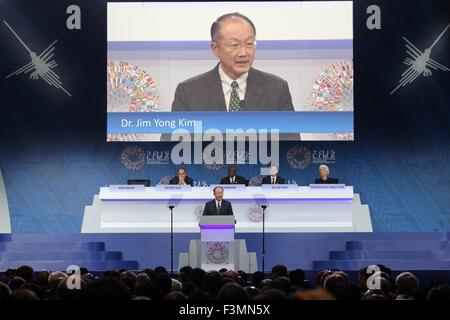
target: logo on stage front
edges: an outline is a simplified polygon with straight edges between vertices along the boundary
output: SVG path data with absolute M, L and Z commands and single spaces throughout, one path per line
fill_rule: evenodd
M 230 255 L 227 242 L 207 242 L 206 245 L 207 254 L 206 254 L 208 262 L 212 264 L 224 264 L 228 263 L 228 260 Z
M 127 169 L 132 170 L 138 170 L 142 168 L 145 164 L 145 160 L 146 156 L 145 152 L 139 147 L 137 146 L 129 146 L 122 152 L 121 159 L 123 164 Z
M 12 76 L 31 72 L 29 78 L 35 80 L 42 78 L 48 85 L 53 86 L 61 90 L 71 97 L 71 95 L 62 85 L 60 78 L 52 69 L 57 66 L 56 60 L 50 60 L 54 55 L 55 46 L 53 45 L 59 40 L 54 40 L 47 48 L 38 55 L 28 47 L 11 26 L 5 21 L 3 21 L 12 33 L 27 51 L 28 51 L 31 61 L 25 65 L 13 72 L 6 76 L 7 79 Z
M 391 95 L 401 87 L 413 82 L 415 80 L 421 75 L 425 77 L 431 76 L 432 72 L 430 69 L 446 71 L 450 71 L 449 68 L 437 62 L 430 57 L 431 51 L 444 34 L 449 28 L 450 23 L 441 33 L 435 40 L 430 47 L 423 52 L 419 49 L 405 37 L 402 38 L 405 42 L 406 52 L 410 57 L 405 58 L 403 62 L 404 64 L 410 66 L 407 70 L 402 73 L 401 78 L 397 87 L 390 92 Z

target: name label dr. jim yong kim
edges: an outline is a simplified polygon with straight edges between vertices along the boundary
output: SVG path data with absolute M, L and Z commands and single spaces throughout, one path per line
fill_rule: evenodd
M 134 120 L 127 119 L 121 118 L 121 128 L 129 128 L 133 127 L 138 128 L 148 128 L 152 127 L 157 128 L 168 128 L 172 129 L 179 128 L 193 128 L 197 126 L 201 121 L 194 120 L 190 120 L 186 118 L 179 118 L 176 120 L 165 120 L 156 118 L 149 120 L 145 120 L 141 118 L 138 118 Z

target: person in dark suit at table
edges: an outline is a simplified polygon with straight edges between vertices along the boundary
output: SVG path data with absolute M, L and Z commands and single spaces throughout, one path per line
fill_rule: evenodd
M 246 186 L 248 186 L 249 182 L 245 177 L 237 175 L 237 170 L 236 166 L 232 165 L 228 167 L 228 176 L 221 179 L 220 184 L 243 184 Z
M 286 182 L 286 180 L 282 177 L 278 175 L 278 166 L 274 165 L 270 167 L 270 175 L 268 176 L 263 177 L 262 182 L 262 184 L 285 184 Z
M 188 185 L 193 186 L 193 179 L 187 176 L 185 168 L 179 168 L 177 172 L 177 175 L 170 179 L 169 184 L 172 185 Z
M 219 186 L 216 186 L 213 190 L 214 195 L 214 199 L 206 203 L 205 206 L 203 213 L 204 216 L 211 215 L 233 215 L 232 205 L 229 201 L 223 200 L 223 188 Z
M 256 43 L 256 29 L 252 21 L 247 17 L 239 13 L 229 13 L 219 17 L 211 26 L 211 48 L 214 55 L 218 58 L 219 62 L 212 70 L 181 82 L 176 89 L 172 106 L 172 112 L 196 111 L 294 111 L 292 100 L 287 81 L 277 76 L 252 68 L 254 62 Z
M 324 165 L 320 165 L 319 168 L 319 172 L 321 177 L 317 179 L 315 179 L 315 183 L 318 184 L 338 184 L 339 182 L 339 180 L 338 179 L 329 177 L 329 173 L 330 173 L 328 166 Z

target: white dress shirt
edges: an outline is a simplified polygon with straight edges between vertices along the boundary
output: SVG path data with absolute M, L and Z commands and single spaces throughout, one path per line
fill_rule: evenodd
M 222 87 L 226 104 L 227 111 L 229 111 L 229 104 L 232 90 L 231 85 L 232 81 L 235 81 L 229 77 L 222 69 L 221 64 L 220 64 L 218 69 L 222 85 Z M 246 84 L 247 82 L 248 72 L 239 77 L 239 78 L 235 80 L 238 84 L 238 88 L 237 89 L 239 97 L 241 101 L 244 100 L 245 96 Z

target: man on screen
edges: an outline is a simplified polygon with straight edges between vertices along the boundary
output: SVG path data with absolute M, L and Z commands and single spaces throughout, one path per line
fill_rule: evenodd
M 214 195 L 214 199 L 210 201 L 206 202 L 204 210 L 203 215 L 233 215 L 233 211 L 232 208 L 231 203 L 225 200 L 223 200 L 223 188 L 219 186 L 216 186 L 213 190 Z
M 237 170 L 236 166 L 232 165 L 228 167 L 228 176 L 221 179 L 220 184 L 243 184 L 247 186 L 248 186 L 249 182 L 245 177 L 237 175 Z
M 278 166 L 274 165 L 272 165 L 269 170 L 270 174 L 269 176 L 265 176 L 262 180 L 262 184 L 284 184 L 286 183 L 285 179 L 278 175 Z
M 181 82 L 177 87 L 171 111 L 294 111 L 291 95 L 286 81 L 277 76 L 252 68 L 255 56 L 256 42 L 256 29 L 252 21 L 247 17 L 238 13 L 231 13 L 220 16 L 211 26 L 211 47 L 213 54 L 220 60 L 215 68 L 207 72 Z
M 172 185 L 188 185 L 193 186 L 193 179 L 187 176 L 186 174 L 186 170 L 183 168 L 179 168 L 177 172 L 177 176 L 175 176 L 169 180 L 169 184 Z

